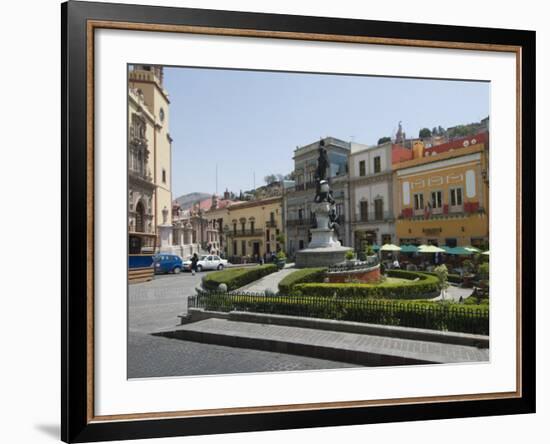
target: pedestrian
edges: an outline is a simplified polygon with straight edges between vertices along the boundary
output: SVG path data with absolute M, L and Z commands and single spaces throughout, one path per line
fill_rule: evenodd
M 191 261 L 191 265 L 192 275 L 194 276 L 197 270 L 197 264 L 199 259 L 197 253 L 194 253 L 192 258 Z
M 401 269 L 400 264 L 397 258 L 395 258 L 395 260 L 393 262 L 392 268 L 395 269 Z

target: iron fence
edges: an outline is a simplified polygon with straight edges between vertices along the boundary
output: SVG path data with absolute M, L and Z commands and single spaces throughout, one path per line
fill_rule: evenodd
M 189 298 L 188 304 L 189 308 L 200 308 L 205 310 L 226 312 L 239 311 L 339 320 L 417 328 L 489 335 L 489 308 L 475 308 L 465 305 L 437 304 L 408 303 L 362 298 L 348 298 L 313 296 L 291 296 L 283 295 L 267 296 L 262 293 L 240 293 L 201 292 Z

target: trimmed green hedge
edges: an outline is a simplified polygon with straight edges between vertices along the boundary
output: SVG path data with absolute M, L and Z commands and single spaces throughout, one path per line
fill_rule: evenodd
M 447 302 L 414 301 L 406 300 L 378 300 L 362 298 L 323 298 L 308 296 L 277 296 L 265 297 L 256 295 L 219 293 L 213 292 L 189 297 L 189 307 L 215 311 L 241 311 L 351 321 L 387 325 L 481 334 L 487 335 L 489 331 L 489 305 L 469 305 Z
M 440 289 L 439 278 L 423 273 L 399 270 L 390 270 L 386 273 L 391 277 L 406 279 L 411 282 L 405 283 L 382 282 L 377 284 L 337 283 L 314 283 L 298 284 L 294 286 L 293 290 L 305 296 L 331 297 L 342 298 L 372 298 L 401 299 L 405 300 L 416 299 L 426 299 L 438 296 Z
M 246 268 L 242 268 L 226 269 L 222 271 L 218 271 L 207 274 L 202 280 L 202 285 L 204 289 L 211 291 L 217 291 L 219 285 L 223 283 L 227 285 L 228 291 L 233 291 L 252 282 L 277 271 L 277 266 L 274 264 L 269 264 L 265 265 Z
M 288 275 L 282 280 L 279 283 L 278 287 L 280 292 L 284 294 L 291 294 L 295 285 L 305 283 L 322 282 L 328 268 L 323 267 L 321 268 L 307 268 L 298 270 Z

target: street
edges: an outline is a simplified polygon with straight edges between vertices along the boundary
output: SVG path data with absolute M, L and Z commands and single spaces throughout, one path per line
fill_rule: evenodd
M 201 375 L 322 369 L 352 367 L 356 365 L 313 358 L 255 350 L 214 345 L 153 336 L 152 333 L 176 326 L 179 322 L 177 315 L 187 312 L 187 296 L 194 294 L 194 288 L 199 285 L 204 272 L 193 276 L 189 273 L 182 273 L 178 275 L 159 275 L 153 281 L 129 285 L 128 311 L 129 326 L 128 337 L 128 378 Z

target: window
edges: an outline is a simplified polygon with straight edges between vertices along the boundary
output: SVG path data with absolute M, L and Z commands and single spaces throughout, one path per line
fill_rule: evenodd
M 242 256 L 246 256 L 246 241 L 242 240 L 244 241 L 241 241 L 241 248 Z
M 417 210 L 423 210 L 424 206 L 423 195 L 422 193 L 418 193 L 414 194 L 414 209 Z
M 433 209 L 440 208 L 442 207 L 442 192 L 440 191 L 433 191 L 431 194 L 431 204 Z
M 445 245 L 448 247 L 453 248 L 457 246 L 457 239 L 455 238 L 446 238 L 445 241 Z
M 275 222 L 275 214 L 276 213 L 272 212 L 270 214 L 270 221 L 273 225 Z
M 165 183 L 166 183 L 166 171 L 164 168 L 162 171 L 162 182 Z
M 235 241 L 233 241 L 233 254 L 236 256 L 238 254 L 237 249 L 237 242 Z
M 360 220 L 363 221 L 367 221 L 368 219 L 368 202 L 366 201 L 361 201 L 360 204 Z
M 243 235 L 244 235 L 246 231 L 246 226 L 245 228 L 246 222 L 241 222 L 241 230 Z
M 304 210 L 300 209 L 298 211 L 298 219 L 301 221 L 303 218 L 303 211 Z
M 462 197 L 462 188 L 454 188 L 450 189 L 450 205 L 453 206 L 460 206 L 463 204 Z
M 391 235 L 389 234 L 383 234 L 382 237 L 382 245 L 391 243 Z
M 374 202 L 375 206 L 375 219 L 378 220 L 382 220 L 383 218 L 383 199 L 379 198 L 377 200 L 376 198 Z
M 255 228 L 255 223 L 254 221 L 250 221 L 250 227 L 251 233 L 253 233 Z
M 381 161 L 380 156 L 376 156 L 375 158 L 374 156 L 374 173 L 379 173 L 381 170 Z
M 165 114 L 163 109 L 161 106 L 159 113 L 160 121 L 163 122 L 165 117 Z
M 299 250 L 305 249 L 304 248 L 304 242 L 303 240 L 299 240 Z
M 270 238 L 270 231 L 268 228 L 266 231 L 266 241 L 269 242 Z
M 235 223 L 233 223 L 233 234 L 236 235 L 237 233 L 237 224 Z M 236 246 L 234 250 L 235 252 L 236 254 Z
M 359 162 L 359 175 L 361 176 L 365 176 L 366 174 L 366 168 L 365 161 L 363 160 Z

